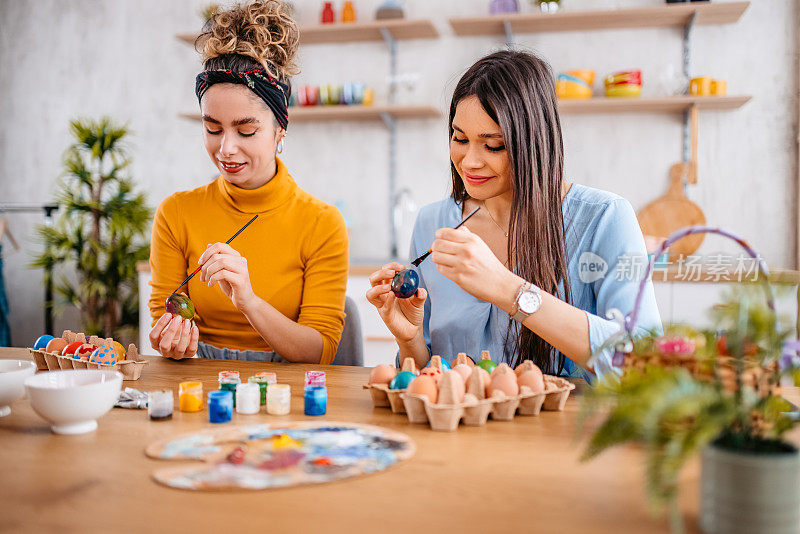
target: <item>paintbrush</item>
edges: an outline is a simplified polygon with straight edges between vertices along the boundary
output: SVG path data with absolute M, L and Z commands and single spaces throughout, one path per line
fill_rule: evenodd
M 421 262 L 425 259 L 432 253 L 432 249 L 427 249 L 429 250 L 416 259 L 411 262 L 414 267 L 418 267 Z M 481 206 L 478 206 L 470 213 L 456 226 L 452 229 L 457 229 L 462 226 L 465 222 L 481 209 Z
M 185 285 L 202 269 L 202 265 L 196 268 L 170 295 L 167 300 L 173 296 L 179 289 Z M 226 244 L 229 244 L 243 231 L 253 222 L 257 219 L 259 215 L 257 214 L 251 219 L 230 238 L 226 242 Z

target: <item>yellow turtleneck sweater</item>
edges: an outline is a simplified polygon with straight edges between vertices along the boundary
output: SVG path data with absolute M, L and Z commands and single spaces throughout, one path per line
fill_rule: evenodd
M 197 266 L 197 261 L 208 244 L 226 241 L 257 212 L 260 217 L 232 242 L 231 246 L 247 259 L 251 284 L 255 294 L 292 320 L 317 330 L 324 338 L 320 364 L 329 364 L 334 358 L 343 328 L 345 294 L 348 271 L 348 238 L 343 218 L 336 208 L 313 197 L 298 187 L 281 161 L 277 159 L 277 173 L 267 184 L 254 190 L 245 190 L 232 185 L 220 176 L 208 185 L 189 191 L 174 193 L 161 203 L 155 215 L 151 240 L 150 264 L 152 273 L 152 292 L 149 304 L 153 324 L 165 313 L 164 304 L 167 297 Z M 183 289 L 194 303 L 200 340 L 217 347 L 244 350 L 272 350 L 216 284 L 212 289 L 196 275 Z

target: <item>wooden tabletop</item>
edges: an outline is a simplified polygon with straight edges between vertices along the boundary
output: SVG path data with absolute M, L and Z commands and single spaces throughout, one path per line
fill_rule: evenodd
M 251 492 L 214 493 L 179 490 L 162 486 L 151 480 L 151 473 L 165 464 L 145 457 L 145 446 L 159 439 L 208 426 L 206 413 L 175 413 L 172 421 L 150 422 L 145 410 L 114 409 L 100 419 L 97 431 L 72 437 L 52 434 L 47 423 L 33 412 L 26 398 L 13 404 L 11 415 L 0 419 L 0 526 L 29 531 L 52 530 L 83 532 L 179 532 L 245 529 L 253 532 L 259 525 L 275 532 L 515 532 L 561 532 L 668 533 L 668 524 L 649 515 L 645 498 L 641 451 L 631 447 L 618 447 L 585 464 L 577 461 L 582 448 L 575 425 L 580 402 L 571 396 L 564 412 L 545 412 L 533 417 L 517 417 L 511 422 L 490 421 L 483 427 L 461 427 L 454 433 L 435 432 L 385 408 L 374 408 L 367 392 L 361 388 L 369 373 L 367 368 L 215 361 L 194 359 L 180 362 L 151 357 L 140 380 L 123 383 L 143 391 L 172 387 L 187 379 L 201 379 L 205 390 L 215 389 L 218 370 L 237 369 L 246 377 L 264 370 L 277 372 L 278 381 L 292 386 L 292 412 L 289 416 L 235 415 L 233 423 L 272 422 L 313 419 L 378 425 L 409 434 L 419 447 L 415 456 L 383 472 L 322 485 Z M 303 416 L 301 389 L 305 370 L 326 370 L 329 396 L 327 415 L 317 418 Z M 693 462 L 682 476 L 682 504 L 692 531 L 696 531 L 698 466 Z M 0 348 L 0 357 L 18 357 L 26 352 Z

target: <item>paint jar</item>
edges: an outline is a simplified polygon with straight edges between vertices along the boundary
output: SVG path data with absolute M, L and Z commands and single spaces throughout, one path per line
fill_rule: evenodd
M 233 408 L 233 393 L 228 390 L 216 390 L 208 393 L 208 408 L 209 422 L 214 423 L 223 423 L 230 422 L 232 418 Z
M 241 382 L 237 376 L 236 378 L 223 378 L 219 380 L 219 390 L 230 391 L 233 396 L 234 407 L 236 406 L 236 402 L 235 397 L 237 387 Z
M 259 412 L 260 406 L 261 389 L 259 384 L 249 382 L 238 385 L 235 392 L 236 400 L 235 404 L 237 413 L 244 414 L 255 414 Z
M 267 391 L 267 412 L 272 415 L 284 415 L 289 414 L 290 410 L 291 393 L 289 384 L 277 384 L 273 385 L 270 385 Z
M 327 389 L 323 386 L 306 386 L 304 390 L 304 411 L 305 415 L 314 416 L 325 415 L 327 408 Z
M 179 410 L 183 412 L 197 412 L 202 410 L 203 406 L 203 387 L 201 382 L 197 381 L 188 381 L 179 384 Z
M 268 377 L 256 375 L 248 378 L 248 383 L 253 383 L 258 385 L 260 390 L 260 405 L 266 405 L 267 389 L 270 383 Z
M 252 376 L 259 377 L 263 377 L 267 379 L 267 383 L 270 384 L 276 384 L 277 382 L 277 378 L 276 373 L 272 372 L 259 372 Z
M 151 420 L 156 420 L 154 421 L 171 419 L 172 417 L 174 406 L 173 391 L 162 391 L 148 392 L 148 414 Z
M 225 371 L 220 371 L 218 374 L 218 380 L 220 381 L 225 378 L 234 378 L 239 379 L 240 375 L 239 371 L 231 370 L 223 370 Z
M 305 371 L 305 381 L 304 386 L 315 386 L 326 387 L 326 375 L 324 371 Z

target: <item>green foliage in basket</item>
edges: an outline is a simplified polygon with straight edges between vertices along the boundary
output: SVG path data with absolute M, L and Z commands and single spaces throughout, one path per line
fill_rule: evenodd
M 660 339 L 679 337 L 690 341 L 694 347 L 693 370 L 681 365 L 665 366 L 652 364 L 653 359 L 644 358 L 646 365 L 625 365 L 621 375 L 606 377 L 584 396 L 581 420 L 584 425 L 591 416 L 601 414 L 602 419 L 583 453 L 582 460 L 591 459 L 610 447 L 624 443 L 637 443 L 645 446 L 647 491 L 655 511 L 668 510 L 673 530 L 679 532 L 684 529 L 677 505 L 677 481 L 680 470 L 687 460 L 712 442 L 731 450 L 756 453 L 784 452 L 794 449 L 780 437 L 796 423 L 785 413 L 792 408 L 785 400 L 772 393 L 782 375 L 798 375 L 797 359 L 779 362 L 785 342 L 790 332 L 764 302 L 759 286 L 739 286 L 724 297 L 723 302 L 711 311 L 713 329 L 701 330 L 685 325 L 670 326 L 663 334 L 655 332 L 630 341 L 634 349 L 625 357 L 632 359 L 657 352 Z M 760 383 L 747 383 L 745 370 L 758 368 L 764 378 Z M 721 373 L 723 361 L 734 379 L 726 384 Z
M 75 141 L 64 153 L 64 173 L 58 184 L 56 198 L 62 213 L 53 226 L 39 225 L 37 232 L 46 249 L 31 264 L 35 267 L 61 268 L 61 279 L 54 287 L 62 299 L 57 305 L 60 311 L 67 305 L 74 305 L 81 311 L 84 333 L 106 337 L 131 337 L 124 332 L 138 326 L 138 288 L 136 262 L 149 259 L 148 233 L 151 214 L 143 194 L 134 192 L 133 181 L 124 173 L 130 163 L 122 142 L 128 132 L 126 127 L 115 124 L 110 118 L 105 117 L 98 120 L 73 120 L 69 127 Z

